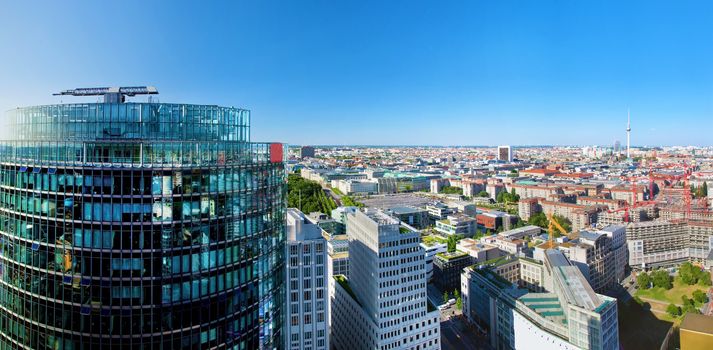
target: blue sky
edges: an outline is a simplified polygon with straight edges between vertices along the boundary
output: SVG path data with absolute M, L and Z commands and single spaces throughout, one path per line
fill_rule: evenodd
M 161 101 L 230 105 L 252 109 L 252 140 L 278 141 L 296 144 L 428 144 L 432 145 L 611 144 L 617 139 L 625 144 L 626 108 L 631 107 L 633 145 L 713 145 L 713 2 L 709 1 L 308 1 L 199 2 L 161 1 L 19 1 L 3 3 L 0 13 L 0 107 L 3 111 L 19 106 L 60 102 L 51 92 L 76 87 L 154 84 L 159 89 Z M 87 100 L 63 97 L 63 102 Z

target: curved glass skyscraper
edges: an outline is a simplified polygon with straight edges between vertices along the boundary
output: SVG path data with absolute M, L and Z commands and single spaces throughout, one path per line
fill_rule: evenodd
M 205 105 L 150 103 L 123 103 L 123 95 L 102 103 L 65 104 L 19 108 L 8 112 L 13 124 L 13 139 L 0 145 L 0 349 L 171 349 L 186 348 L 247 349 L 279 347 L 281 323 L 285 197 L 283 145 L 249 143 L 249 110 Z

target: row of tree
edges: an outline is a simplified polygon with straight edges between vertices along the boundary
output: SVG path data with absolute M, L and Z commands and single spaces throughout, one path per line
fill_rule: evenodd
M 449 186 L 444 186 L 440 191 L 440 193 L 447 194 L 461 194 L 464 192 L 463 191 L 461 187 Z
M 520 196 L 516 194 L 514 189 L 512 189 L 511 192 L 502 191 L 498 193 L 496 197 L 496 201 L 499 203 L 514 203 L 519 201 L 520 197 Z
M 707 197 L 708 193 L 708 189 L 707 182 L 704 182 L 701 186 L 695 187 L 691 184 L 691 193 L 693 194 L 694 198 L 702 198 Z
M 643 290 L 648 289 L 652 287 L 658 287 L 667 290 L 671 289 L 673 286 L 671 277 L 667 271 L 663 269 L 659 269 L 651 272 L 651 274 L 646 272 L 642 272 L 637 275 L 636 281 L 638 288 Z
M 329 213 L 337 207 L 333 199 L 324 192 L 321 186 L 316 182 L 304 179 L 298 174 L 288 174 L 288 207 L 298 208 L 304 213 L 318 212 Z
M 704 286 L 711 286 L 711 277 L 709 273 L 693 265 L 689 262 L 685 262 L 679 267 L 679 271 L 678 275 L 681 281 L 682 282 L 688 285 L 692 285 L 697 284 Z

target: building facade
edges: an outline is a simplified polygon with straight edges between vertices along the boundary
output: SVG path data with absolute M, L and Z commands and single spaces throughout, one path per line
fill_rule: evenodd
M 440 313 L 427 301 L 424 253 L 419 245 L 420 237 L 416 231 L 401 232 L 399 221 L 381 211 L 368 210 L 347 215 L 347 234 L 350 240 L 349 251 L 352 266 L 360 267 L 350 269 L 348 278 L 341 276 L 334 276 L 334 288 L 330 290 L 332 301 L 332 317 L 331 340 L 335 349 L 440 349 Z
M 306 218 L 298 209 L 292 208 L 287 210 L 286 221 L 287 238 L 285 248 L 286 266 L 285 281 L 287 301 L 285 307 L 285 349 L 298 350 L 302 349 L 329 350 L 329 335 L 328 328 L 330 312 L 328 293 L 328 283 L 330 279 L 327 251 L 327 242 L 322 233 L 322 229 L 315 223 Z
M 281 344 L 284 261 L 285 178 L 282 145 L 249 142 L 249 110 L 209 105 L 150 103 L 124 103 L 122 98 L 106 99 L 104 103 L 81 103 L 18 108 L 10 111 L 14 139 L 0 145 L 0 325 L 0 348 L 29 349 L 163 348 L 276 348 Z

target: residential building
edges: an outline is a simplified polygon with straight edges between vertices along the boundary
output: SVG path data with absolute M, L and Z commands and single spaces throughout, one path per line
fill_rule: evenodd
M 286 215 L 286 230 L 287 236 L 285 248 L 286 265 L 285 282 L 287 299 L 285 305 L 285 349 L 291 349 L 298 350 L 308 348 L 319 350 L 329 350 L 329 334 L 328 330 L 330 311 L 328 294 L 329 288 L 327 283 L 331 278 L 329 271 L 326 239 L 323 237 L 321 228 L 297 209 L 289 208 Z
M 523 221 L 529 221 L 530 217 L 542 211 L 542 209 L 538 202 L 543 199 L 536 197 L 531 197 L 529 198 L 523 198 L 518 201 L 518 213 L 520 217 Z
M 330 291 L 332 300 L 332 324 L 330 340 L 336 349 L 394 349 L 398 348 L 419 349 L 440 349 L 440 313 L 427 301 L 424 253 L 419 245 L 420 235 L 416 232 L 400 229 L 400 221 L 380 211 L 368 209 L 347 215 L 347 234 L 350 240 L 349 251 L 352 266 L 360 266 L 349 270 L 349 277 L 335 276 L 334 288 Z
M 504 253 L 496 247 L 497 246 L 482 243 L 474 239 L 470 238 L 464 238 L 459 241 L 456 246 L 456 250 L 464 252 L 471 256 L 471 261 L 476 264 L 484 262 L 504 255 Z
M 633 268 L 638 269 L 663 266 L 675 266 L 685 261 L 689 261 L 703 264 L 713 249 L 713 223 L 709 222 L 690 220 L 686 221 L 680 220 L 658 220 L 654 221 L 638 222 L 628 224 L 626 228 L 626 240 L 629 257 L 629 265 Z
M 0 348 L 16 349 L 245 348 L 274 348 L 283 346 L 283 328 L 285 216 L 285 145 L 250 142 L 250 111 L 239 108 L 175 103 L 125 102 L 126 95 L 157 93 L 154 87 L 77 89 L 61 92 L 81 96 L 104 95 L 104 102 L 48 105 L 10 109 L 11 140 L 2 142 L 0 162 L 0 231 L 3 237 L 0 316 Z

